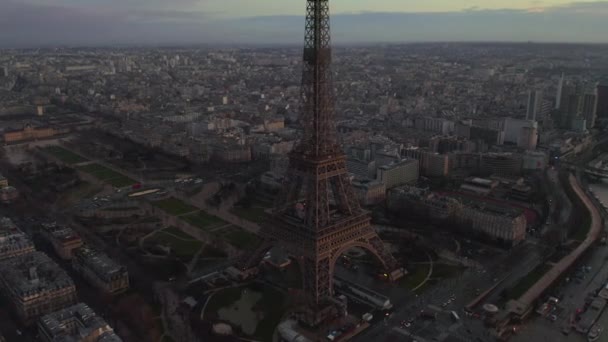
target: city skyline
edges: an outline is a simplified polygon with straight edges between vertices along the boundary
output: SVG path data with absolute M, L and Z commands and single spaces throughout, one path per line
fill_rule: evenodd
M 1 6 L 5 8 L 0 15 L 0 47 L 28 47 L 62 45 L 82 45 L 91 46 L 125 44 L 154 45 L 209 44 L 298 44 L 300 40 L 305 1 L 265 1 L 254 6 L 247 6 L 242 0 L 220 1 L 181 0 L 170 7 L 159 1 L 141 1 L 137 0 L 104 2 L 96 0 L 81 1 L 65 0 L 19 2 L 3 0 Z M 517 41 L 603 43 L 608 42 L 602 33 L 608 31 L 608 1 L 602 1 L 498 1 L 488 5 L 481 1 L 455 1 L 435 0 L 419 4 L 409 1 L 382 0 L 374 2 L 331 0 L 332 26 L 336 43 L 410 42 L 431 41 Z

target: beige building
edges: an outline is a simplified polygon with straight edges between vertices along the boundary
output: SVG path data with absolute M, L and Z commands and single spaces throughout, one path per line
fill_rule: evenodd
M 4 296 L 11 304 L 16 313 L 22 320 L 26 321 L 74 304 L 77 297 L 75 285 L 65 271 L 42 252 L 33 252 L 28 254 L 12 258 L 0 262 L 0 288 Z
M 428 152 L 424 152 L 426 153 L 422 153 L 420 162 L 421 164 L 421 173 L 426 176 L 431 177 L 445 177 L 449 175 L 449 159 L 448 155 Z
M 73 255 L 73 251 L 81 247 L 83 244 L 81 237 L 71 228 L 66 226 L 61 226 L 53 223 L 51 224 L 43 224 L 42 226 L 41 233 L 52 245 L 55 251 L 62 259 L 67 260 L 71 259 Z
M 383 182 L 376 181 L 353 181 L 352 185 L 358 198 L 361 205 L 366 206 L 377 204 L 385 200 L 386 196 L 386 188 Z
M 485 202 L 468 202 L 464 203 L 457 215 L 457 221 L 462 224 L 493 239 L 501 240 L 512 243 L 514 245 L 524 240 L 526 236 L 527 221 L 522 211 L 507 207 L 498 206 Z
M 106 293 L 113 294 L 122 292 L 128 289 L 129 285 L 129 278 L 127 268 L 120 265 L 101 252 L 85 247 L 83 247 L 75 251 L 72 261 L 73 268 L 78 272 L 92 285 Z
M 117 336 L 107 322 L 84 303 L 80 303 L 46 315 L 42 316 L 38 323 L 38 328 L 40 339 L 45 342 L 70 342 L 74 341 L 93 342 L 122 342 L 121 338 Z
M 10 131 L 4 133 L 4 141 L 7 143 L 15 143 L 25 141 L 51 138 L 59 134 L 66 133 L 64 132 L 60 132 L 52 128 L 35 128 L 28 124 L 22 130 Z
M 2 260 L 30 253 L 34 251 L 34 245 L 27 235 L 22 232 L 9 218 L 0 218 L 0 260 Z
M 417 160 L 413 159 L 407 159 L 400 162 L 383 166 L 378 168 L 377 176 L 377 180 L 385 184 L 387 190 L 394 187 L 407 184 L 416 183 L 419 175 L 419 164 Z

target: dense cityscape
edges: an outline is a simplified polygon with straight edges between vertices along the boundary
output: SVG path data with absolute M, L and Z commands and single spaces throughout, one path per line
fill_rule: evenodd
M 309 0 L 304 46 L 290 45 L 234 47 L 200 46 L 168 47 L 67 47 L 0 50 L 0 341 L 86 342 L 243 341 L 284 342 L 349 341 L 465 342 L 474 341 L 607 341 L 608 320 L 608 235 L 603 222 L 608 214 L 608 54 L 608 45 L 540 43 L 429 43 L 330 45 L 327 1 Z

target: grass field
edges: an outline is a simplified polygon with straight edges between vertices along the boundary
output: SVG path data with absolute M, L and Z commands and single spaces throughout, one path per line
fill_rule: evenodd
M 257 223 L 263 221 L 266 216 L 267 216 L 265 212 L 266 208 L 258 207 L 250 207 L 248 208 L 236 207 L 231 210 L 231 212 L 242 219 L 252 222 Z
M 210 245 L 206 245 L 202 252 L 200 253 L 200 257 L 203 258 L 223 258 L 227 257 L 227 256 L 226 252 L 220 249 Z
M 232 245 L 240 249 L 245 250 L 250 250 L 256 248 L 260 240 L 258 236 L 252 233 L 246 231 L 240 228 L 234 227 L 233 228 L 227 229 L 220 232 L 219 236 L 226 241 Z
M 151 246 L 156 245 L 160 245 L 171 248 L 172 252 L 179 258 L 188 262 L 199 250 L 203 244 L 202 242 L 187 234 L 175 228 L 171 227 L 160 231 L 149 237 L 145 241 L 145 245 Z
M 411 272 L 404 277 L 403 277 L 400 283 L 407 288 L 411 290 L 415 288 L 423 282 L 429 272 L 430 264 L 416 264 L 414 268 L 407 271 Z
M 191 214 L 183 217 L 184 220 L 193 225 L 201 229 L 206 231 L 219 226 L 227 224 L 227 223 L 218 217 L 208 214 L 202 211 L 194 214 Z
M 85 162 L 88 160 L 70 151 L 58 146 L 50 146 L 45 148 L 44 147 L 44 151 L 65 163 L 70 165 Z
M 464 273 L 465 268 L 460 266 L 452 265 L 441 263 L 435 263 L 433 268 L 433 272 L 432 277 L 435 278 L 448 279 L 458 277 L 463 271 Z
M 79 166 L 79 170 L 90 174 L 96 178 L 102 181 L 110 184 L 115 187 L 119 188 L 131 185 L 137 182 L 117 172 L 98 164 L 90 164 L 80 167 Z
M 176 216 L 185 214 L 193 212 L 198 210 L 198 208 L 192 206 L 178 199 L 172 197 L 160 201 L 152 202 L 153 205 L 163 210 L 172 215 Z
M 506 297 L 512 299 L 518 299 L 550 270 L 551 266 L 543 263 L 537 267 L 525 276 L 519 280 L 519 282 L 514 286 L 506 291 Z

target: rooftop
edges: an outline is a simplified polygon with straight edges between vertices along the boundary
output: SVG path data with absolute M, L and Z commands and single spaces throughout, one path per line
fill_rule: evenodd
M 356 180 L 352 182 L 353 187 L 369 189 L 371 188 L 384 186 L 385 185 L 381 182 L 376 180 L 368 180 L 366 179 L 362 180 Z
M 379 169 L 386 170 L 390 170 L 395 168 L 398 167 L 413 163 L 415 163 L 418 161 L 415 159 L 404 159 L 398 162 L 387 165 L 386 165 L 379 167 Z
M 0 262 L 0 267 L 3 271 L 0 275 L 10 291 L 21 297 L 42 292 L 49 291 L 74 286 L 73 282 L 66 272 L 61 268 L 45 254 L 41 252 L 35 251 L 31 253 L 6 260 Z
M 33 244 L 29 237 L 18 228 L 10 219 L 6 218 L 0 218 L 0 260 L 4 253 L 12 250 L 33 249 Z
M 83 303 L 80 303 L 75 305 L 53 313 L 45 315 L 40 319 L 39 324 L 40 329 L 46 333 L 55 342 L 75 342 L 85 340 L 89 341 L 108 342 L 118 342 L 123 341 L 114 332 L 104 319 L 96 314 L 90 307 Z M 90 339 L 98 335 L 97 339 Z
M 103 253 L 87 247 L 84 247 L 77 250 L 75 256 L 80 261 L 95 272 L 98 276 L 103 277 L 111 277 L 118 274 L 126 273 L 127 271 L 125 267 L 120 265 Z
M 65 241 L 74 240 L 80 239 L 79 235 L 70 227 L 57 225 L 56 223 L 52 223 L 48 224 L 43 224 L 42 226 L 45 231 L 49 233 L 52 237 L 56 239 Z

